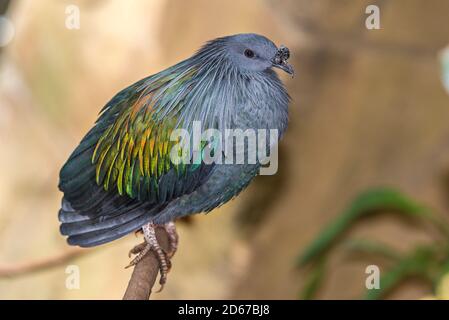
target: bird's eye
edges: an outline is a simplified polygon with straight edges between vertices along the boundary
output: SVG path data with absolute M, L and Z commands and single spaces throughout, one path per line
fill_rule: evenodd
M 253 51 L 249 49 L 247 49 L 244 51 L 244 55 L 248 58 L 253 58 L 255 55 Z

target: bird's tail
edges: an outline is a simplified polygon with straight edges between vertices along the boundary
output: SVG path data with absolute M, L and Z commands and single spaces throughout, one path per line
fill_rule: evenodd
M 107 192 L 95 182 L 95 168 L 91 161 L 97 135 L 94 128 L 86 136 L 72 154 L 61 170 L 59 188 L 64 194 L 58 217 L 61 223 L 60 232 L 68 237 L 68 244 L 84 247 L 90 247 L 112 241 L 138 229 L 150 220 L 163 206 L 153 203 L 145 203 L 111 191 Z
M 92 215 L 92 212 L 84 212 L 75 210 L 67 200 L 63 198 L 61 207 L 58 217 L 61 223 L 60 230 L 61 234 L 68 236 L 67 242 L 71 245 L 77 245 L 83 247 L 91 247 L 109 242 L 124 236 L 138 229 L 145 224 L 150 221 L 152 216 L 160 209 L 156 207 L 151 208 L 146 208 L 140 204 L 136 204 L 120 208 L 116 208 L 109 210 L 97 215 Z

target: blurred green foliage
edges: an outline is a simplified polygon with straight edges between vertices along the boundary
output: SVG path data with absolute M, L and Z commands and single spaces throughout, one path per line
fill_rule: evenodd
M 380 289 L 366 290 L 365 299 L 381 299 L 403 281 L 411 277 L 418 277 L 428 282 L 435 291 L 443 276 L 449 271 L 449 225 L 447 221 L 443 220 L 436 215 L 427 207 L 407 197 L 396 190 L 385 188 L 375 188 L 359 194 L 340 215 L 320 232 L 316 239 L 307 247 L 299 257 L 297 261 L 298 269 L 311 264 L 311 270 L 300 295 L 302 299 L 313 299 L 325 276 L 327 257 L 330 251 L 339 241 L 345 231 L 357 222 L 360 218 L 382 212 L 399 214 L 407 219 L 420 219 L 420 221 L 429 223 L 435 227 L 441 237 L 428 245 L 419 245 L 406 254 L 400 254 L 388 246 L 378 242 L 364 239 L 353 239 L 345 242 L 345 249 L 371 255 L 381 255 L 391 262 L 391 267 L 382 273 L 380 280 Z

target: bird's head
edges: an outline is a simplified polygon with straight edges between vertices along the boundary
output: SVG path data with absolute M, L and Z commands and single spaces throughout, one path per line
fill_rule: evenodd
M 293 76 L 294 72 L 293 68 L 287 61 L 290 55 L 289 49 L 283 46 L 277 47 L 272 41 L 263 36 L 255 34 L 239 34 L 219 39 L 224 47 L 224 52 L 229 58 L 236 68 L 242 71 L 249 72 L 262 72 L 274 67 L 282 70 Z

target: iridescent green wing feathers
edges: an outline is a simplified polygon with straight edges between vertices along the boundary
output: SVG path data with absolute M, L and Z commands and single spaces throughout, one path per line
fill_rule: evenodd
M 185 98 L 188 94 L 195 72 L 193 68 L 178 74 L 173 72 L 166 75 L 160 74 L 147 79 L 137 88 L 129 88 L 138 92 L 124 103 L 114 103 L 114 98 L 103 110 L 97 124 L 101 126 L 101 122 L 110 122 L 99 138 L 92 156 L 92 162 L 95 167 L 96 183 L 108 191 L 116 189 L 119 194 L 143 200 L 160 197 L 160 184 L 165 183 L 164 190 L 172 188 L 163 198 L 184 191 L 173 189 L 187 187 L 178 184 L 194 184 L 188 176 L 192 170 L 200 170 L 202 166 L 194 166 L 186 164 L 173 164 L 170 158 L 171 149 L 180 141 L 171 141 L 170 137 L 173 130 L 180 126 L 179 116 L 183 111 Z

